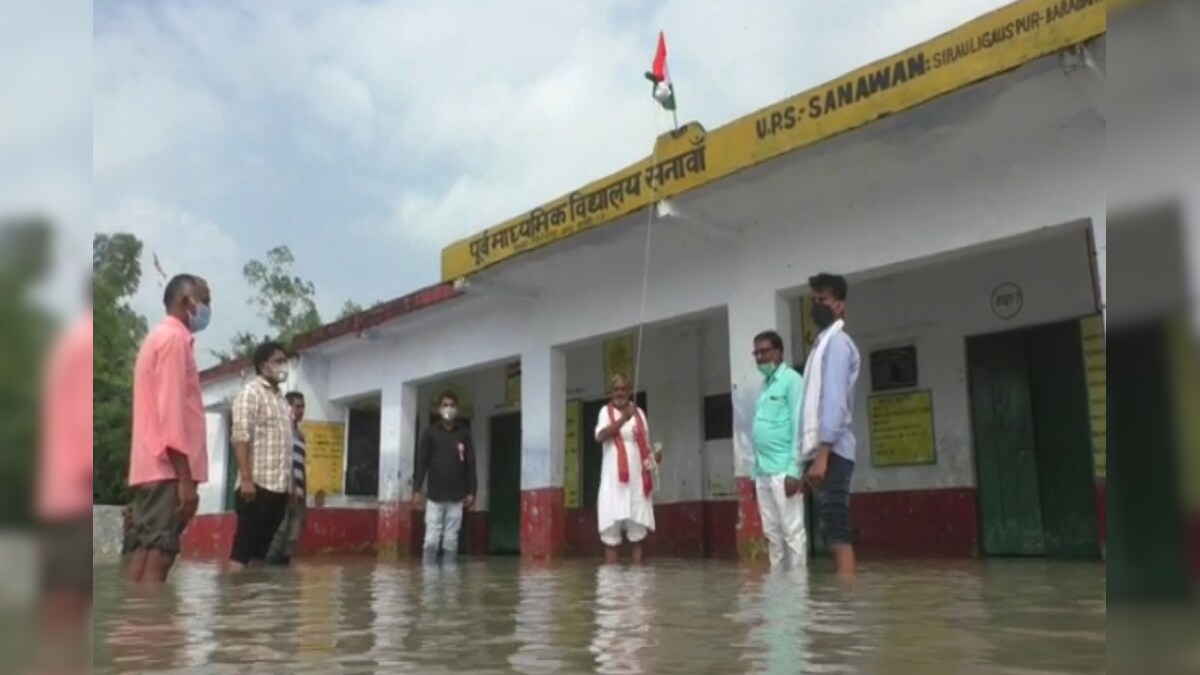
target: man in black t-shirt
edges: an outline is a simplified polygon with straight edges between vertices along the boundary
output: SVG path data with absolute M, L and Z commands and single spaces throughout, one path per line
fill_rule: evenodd
M 413 501 L 414 508 L 419 510 L 425 505 L 425 529 L 424 554 L 426 561 L 435 561 L 440 546 L 446 560 L 452 560 L 457 553 L 464 508 L 470 510 L 474 505 L 477 483 L 474 446 L 468 428 L 457 420 L 459 400 L 454 393 L 448 391 L 439 395 L 436 406 L 440 421 L 428 428 L 423 435 L 417 451 Z M 423 490 L 427 478 L 428 488 Z

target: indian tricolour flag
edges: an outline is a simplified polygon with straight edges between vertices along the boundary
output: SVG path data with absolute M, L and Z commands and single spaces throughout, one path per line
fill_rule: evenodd
M 667 63 L 667 49 L 664 32 L 660 31 L 656 52 L 652 66 L 652 70 L 647 72 L 646 77 L 653 83 L 652 95 L 667 111 L 676 111 L 676 101 Z

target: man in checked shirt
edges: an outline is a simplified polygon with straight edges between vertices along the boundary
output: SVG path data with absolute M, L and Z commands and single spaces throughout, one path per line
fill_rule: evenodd
M 268 342 L 256 348 L 253 357 L 256 377 L 244 386 L 233 403 L 231 436 L 240 475 L 235 501 L 237 524 L 230 559 L 229 572 L 239 572 L 250 566 L 264 563 L 273 537 L 285 515 L 292 488 L 292 449 L 293 433 L 292 412 L 279 387 L 287 380 L 288 357 L 283 346 L 275 342 Z

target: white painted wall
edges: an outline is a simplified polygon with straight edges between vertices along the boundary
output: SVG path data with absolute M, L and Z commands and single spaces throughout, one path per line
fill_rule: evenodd
M 881 491 L 974 486 L 976 482 L 966 366 L 966 337 L 974 336 L 1097 314 L 1085 229 L 1074 228 L 1040 240 L 853 285 L 850 292 L 847 329 L 859 346 L 863 363 L 857 394 L 855 430 L 859 445 L 854 491 Z M 871 392 L 870 353 L 879 348 L 916 345 L 919 374 L 918 390 L 932 390 L 938 463 L 931 466 L 880 468 L 872 467 L 867 400 Z M 1016 283 L 1023 291 L 1024 303 L 1019 315 L 1009 320 L 998 318 L 991 310 L 990 295 L 999 284 Z

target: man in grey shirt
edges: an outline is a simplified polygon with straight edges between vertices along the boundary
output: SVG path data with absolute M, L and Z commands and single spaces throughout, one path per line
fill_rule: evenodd
M 805 397 L 805 432 L 802 447 L 806 486 L 814 491 L 821 528 L 840 576 L 849 580 L 854 575 L 856 563 L 851 534 L 850 509 L 850 486 L 856 459 L 856 440 L 853 430 L 853 413 L 856 387 L 860 369 L 860 353 L 851 337 L 843 330 L 848 285 L 844 277 L 823 273 L 808 279 L 813 302 L 811 317 L 820 331 L 805 368 L 805 376 L 809 385 Z

